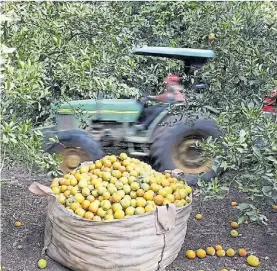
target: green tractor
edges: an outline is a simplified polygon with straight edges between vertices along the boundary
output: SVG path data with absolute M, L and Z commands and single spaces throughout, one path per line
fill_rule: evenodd
M 63 160 L 60 169 L 64 172 L 68 172 L 79 166 L 83 161 L 94 161 L 104 156 L 103 146 L 124 143 L 130 156 L 143 157 L 149 157 L 153 167 L 159 171 L 178 169 L 183 172 L 184 179 L 192 185 L 197 183 L 199 176 L 205 180 L 213 178 L 217 175 L 212 169 L 212 162 L 201 155 L 200 141 L 209 137 L 220 138 L 220 132 L 213 120 L 198 116 L 180 121 L 178 116 L 169 114 L 170 104 L 166 105 L 163 111 L 159 113 L 145 131 L 138 131 L 135 126 L 142 115 L 144 104 L 134 99 L 106 99 L 92 100 L 77 100 L 62 104 L 58 107 L 56 119 L 56 125 L 43 129 L 46 143 L 48 138 L 57 136 L 60 143 L 45 144 L 46 151 L 50 153 L 59 153 Z M 210 50 L 160 47 L 144 47 L 133 50 L 132 54 L 169 58 L 184 61 L 186 69 L 192 69 L 196 67 L 200 67 L 210 59 L 214 57 L 214 52 Z M 87 129 L 80 129 L 81 124 L 79 119 L 74 112 L 82 110 L 82 116 L 86 124 Z M 206 85 L 200 84 L 195 88 L 202 88 Z M 175 125 L 161 125 L 164 123 L 169 123 Z M 177 104 L 176 106 L 184 106 L 184 104 Z

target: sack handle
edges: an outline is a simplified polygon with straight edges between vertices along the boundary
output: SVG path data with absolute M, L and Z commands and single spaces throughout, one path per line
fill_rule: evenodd
M 175 226 L 176 212 L 176 208 L 175 204 L 168 204 L 164 206 L 159 206 L 157 207 L 157 211 L 156 230 L 157 234 L 162 234 L 174 228 Z
M 56 197 L 52 190 L 52 189 L 37 182 L 33 182 L 29 187 L 28 189 L 34 194 L 41 196 L 49 196 Z

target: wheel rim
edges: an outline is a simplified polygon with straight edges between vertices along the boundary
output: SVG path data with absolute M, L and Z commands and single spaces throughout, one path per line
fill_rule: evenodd
M 173 159 L 175 163 L 177 168 L 183 171 L 184 173 L 189 174 L 199 174 L 205 172 L 206 172 L 211 169 L 212 165 L 212 164 L 211 160 L 207 159 L 202 156 L 201 145 L 202 137 L 192 136 L 194 137 L 188 138 L 184 138 L 184 139 L 181 143 L 176 146 L 173 152 Z M 198 142 L 200 146 L 195 146 L 197 142 Z
M 65 173 L 67 173 L 73 170 L 79 166 L 82 162 L 87 161 L 88 161 L 88 156 L 84 150 L 80 148 L 72 148 L 68 147 L 64 149 L 60 154 L 62 158 L 62 162 L 59 166 L 60 171 L 61 170 Z

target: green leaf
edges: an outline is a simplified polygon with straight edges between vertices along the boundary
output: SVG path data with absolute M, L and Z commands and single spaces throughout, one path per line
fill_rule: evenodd
M 237 208 L 242 211 L 243 211 L 250 208 L 250 205 L 247 203 L 242 203 L 238 205 Z
M 241 224 L 245 222 L 246 220 L 247 222 L 248 217 L 244 215 L 242 217 L 241 215 L 238 219 L 238 224 Z

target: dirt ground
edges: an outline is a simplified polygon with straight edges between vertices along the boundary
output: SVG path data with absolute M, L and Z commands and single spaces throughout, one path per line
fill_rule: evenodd
M 218 271 L 225 267 L 228 271 L 232 270 L 241 271 L 255 270 L 264 271 L 277 271 L 277 212 L 272 212 L 268 214 L 268 226 L 247 224 L 240 226 L 239 231 L 241 236 L 233 239 L 230 235 L 230 223 L 237 219 L 237 210 L 230 206 L 232 200 L 240 201 L 240 197 L 238 193 L 232 192 L 228 198 L 211 202 L 206 202 L 200 206 L 201 197 L 193 197 L 193 211 L 189 220 L 187 234 L 182 248 L 177 258 L 171 265 L 167 267 L 166 271 L 198 271 L 202 270 L 209 271 Z M 2 270 L 23 271 L 34 271 L 39 270 L 36 266 L 37 260 L 41 257 L 41 253 L 43 246 L 43 240 L 47 200 L 38 196 L 32 195 L 28 190 L 28 186 L 35 180 L 46 185 L 50 184 L 43 175 L 29 176 L 19 172 L 15 178 L 9 174 L 2 174 L 1 187 L 1 195 L 2 207 L 1 220 L 2 224 L 1 231 L 1 246 Z M 226 249 L 231 247 L 235 249 L 243 247 L 260 258 L 262 264 L 257 268 L 251 268 L 246 263 L 246 259 L 236 256 L 232 258 L 227 257 L 219 258 L 214 256 L 210 256 L 201 260 L 200 259 L 188 260 L 185 256 L 185 250 L 190 249 L 206 248 L 220 243 Z M 49 259 L 47 271 L 66 271 L 68 269 Z M 194 220 L 195 214 L 200 212 L 204 215 L 201 221 Z M 14 224 L 17 220 L 23 222 L 24 225 L 20 227 L 15 227 Z

